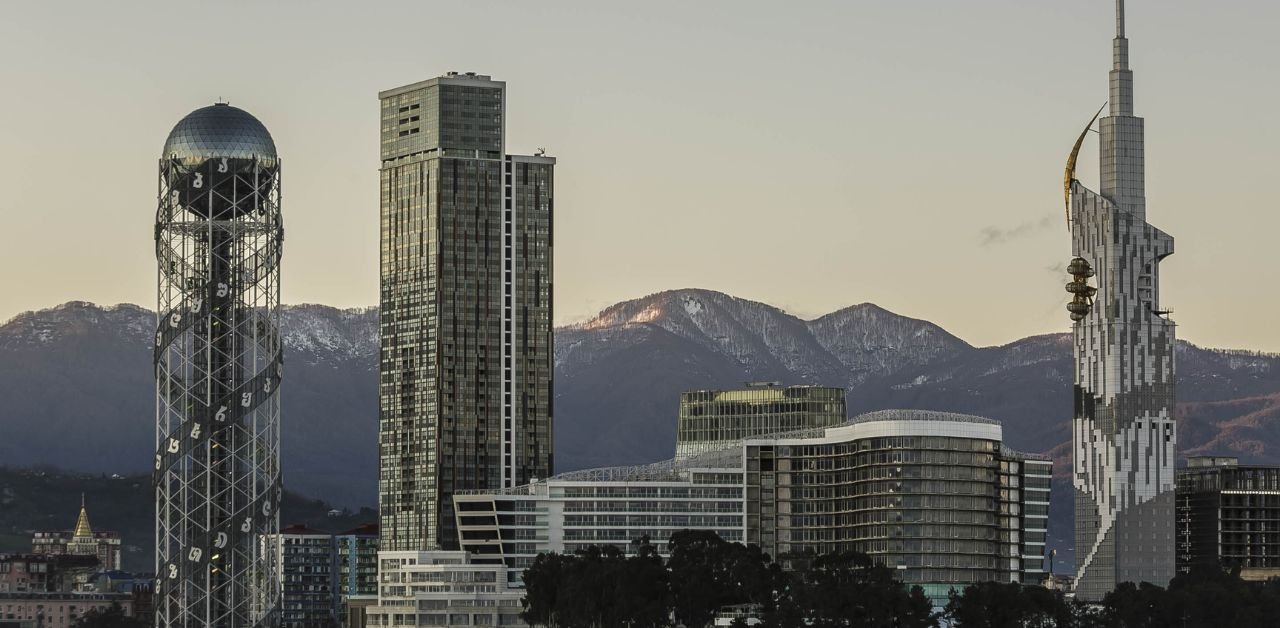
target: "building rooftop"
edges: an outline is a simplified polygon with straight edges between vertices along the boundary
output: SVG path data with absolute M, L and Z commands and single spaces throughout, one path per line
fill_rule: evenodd
M 505 81 L 494 81 L 490 75 L 479 74 L 475 72 L 467 72 L 449 71 L 443 75 L 382 91 L 378 95 L 379 99 L 384 99 L 439 84 L 460 84 L 465 85 L 469 83 L 478 86 L 505 88 Z
M 1186 459 L 1186 468 L 1194 469 L 1203 468 L 1236 467 L 1240 465 L 1237 457 L 1227 456 L 1188 456 Z
M 378 523 L 368 523 L 339 533 L 338 536 L 379 536 L 380 527 Z
M 294 524 L 285 526 L 278 532 L 283 535 L 318 536 L 332 536 L 331 533 L 311 528 L 303 524 Z
M 694 470 L 739 470 L 743 469 L 742 440 L 728 444 L 723 448 L 684 458 L 675 458 L 648 464 L 598 468 L 573 471 L 553 475 L 549 480 L 563 482 L 687 481 L 689 473 Z M 933 421 L 977 424 L 987 426 L 1000 426 L 1000 421 L 980 416 L 928 410 L 890 409 L 863 414 L 831 427 L 809 428 L 755 436 L 743 440 L 753 441 L 823 437 L 830 430 L 838 430 L 851 426 L 884 421 Z M 479 494 L 523 495 L 536 493 L 536 486 L 545 484 L 548 480 L 541 480 L 527 485 L 506 489 L 493 489 L 458 491 L 458 495 Z M 1048 456 L 1018 452 L 1002 445 L 1001 451 L 1004 456 L 1037 461 L 1050 461 Z

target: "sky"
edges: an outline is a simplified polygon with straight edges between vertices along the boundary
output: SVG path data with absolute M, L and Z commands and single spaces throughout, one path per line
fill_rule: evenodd
M 744 1 L 664 2 L 26 2 L 0 2 L 0 266 L 0 320 L 70 300 L 154 305 L 157 159 L 168 130 L 188 112 L 222 98 L 253 113 L 271 130 L 283 160 L 284 300 L 352 307 L 376 304 L 378 291 L 378 91 L 457 70 L 488 74 L 507 83 L 507 148 L 527 154 L 542 146 L 556 159 L 555 316 L 559 324 L 582 321 L 612 303 L 674 288 L 706 288 L 769 303 L 806 319 L 864 301 L 936 323 L 975 345 L 1003 344 L 1027 335 L 1068 330 L 1065 264 L 1071 255 L 1062 202 L 1062 167 L 1075 136 L 1106 98 L 1114 10 L 1110 1 L 927 0 L 760 3 Z M 1280 222 L 1274 181 L 1280 143 L 1280 48 L 1273 43 L 1280 3 L 1253 1 L 1129 0 L 1128 22 L 1137 114 L 1147 119 L 1148 220 L 1176 238 L 1176 254 L 1162 263 L 1162 297 L 1185 339 L 1208 346 L 1280 351 L 1280 263 L 1275 254 Z M 1096 190 L 1096 136 L 1087 141 L 1077 174 Z

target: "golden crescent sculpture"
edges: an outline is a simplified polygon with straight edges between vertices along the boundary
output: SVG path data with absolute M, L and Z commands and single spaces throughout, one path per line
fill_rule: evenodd
M 1070 225 L 1070 193 L 1071 185 L 1075 178 L 1074 174 L 1079 151 L 1085 138 L 1107 104 L 1105 102 L 1095 114 L 1076 140 L 1071 151 L 1065 168 L 1064 179 L 1064 203 L 1068 225 Z

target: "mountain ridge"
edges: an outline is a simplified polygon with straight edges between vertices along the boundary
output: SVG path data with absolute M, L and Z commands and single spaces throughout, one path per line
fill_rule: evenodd
M 610 305 L 590 320 L 555 329 L 555 426 L 556 471 L 651 462 L 673 455 L 679 394 L 684 390 L 737 387 L 748 381 L 777 381 L 846 387 L 850 415 L 892 407 L 946 410 L 987 416 L 1003 423 L 1006 443 L 1017 450 L 1055 455 L 1060 504 L 1055 504 L 1055 534 L 1069 524 L 1069 447 L 1073 372 L 1070 334 L 1041 334 L 991 346 L 974 346 L 928 320 L 903 316 L 872 303 L 860 303 L 806 320 L 767 304 L 707 290 L 681 288 Z M 144 469 L 155 437 L 151 355 L 155 313 L 131 303 L 104 306 L 74 300 L 52 308 L 21 313 L 0 326 L 0 423 L 8 432 L 0 440 L 0 460 L 11 466 L 57 465 L 76 472 L 128 474 Z M 283 387 L 283 460 L 286 485 L 292 490 L 351 507 L 376 503 L 378 308 L 334 308 L 315 303 L 282 307 L 282 326 L 288 375 Z M 1176 348 L 1179 372 L 1179 443 L 1184 453 L 1237 454 L 1246 462 L 1280 463 L 1280 356 L 1255 351 L 1208 349 L 1181 340 Z

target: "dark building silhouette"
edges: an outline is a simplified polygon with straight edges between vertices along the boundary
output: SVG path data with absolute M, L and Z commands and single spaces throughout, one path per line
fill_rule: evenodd
M 1178 470 L 1176 496 L 1177 558 L 1178 569 L 1184 573 L 1198 566 L 1238 569 L 1246 580 L 1264 580 L 1280 576 L 1280 466 L 1241 466 L 1235 457 L 1196 456 L 1188 458 L 1186 467 Z

